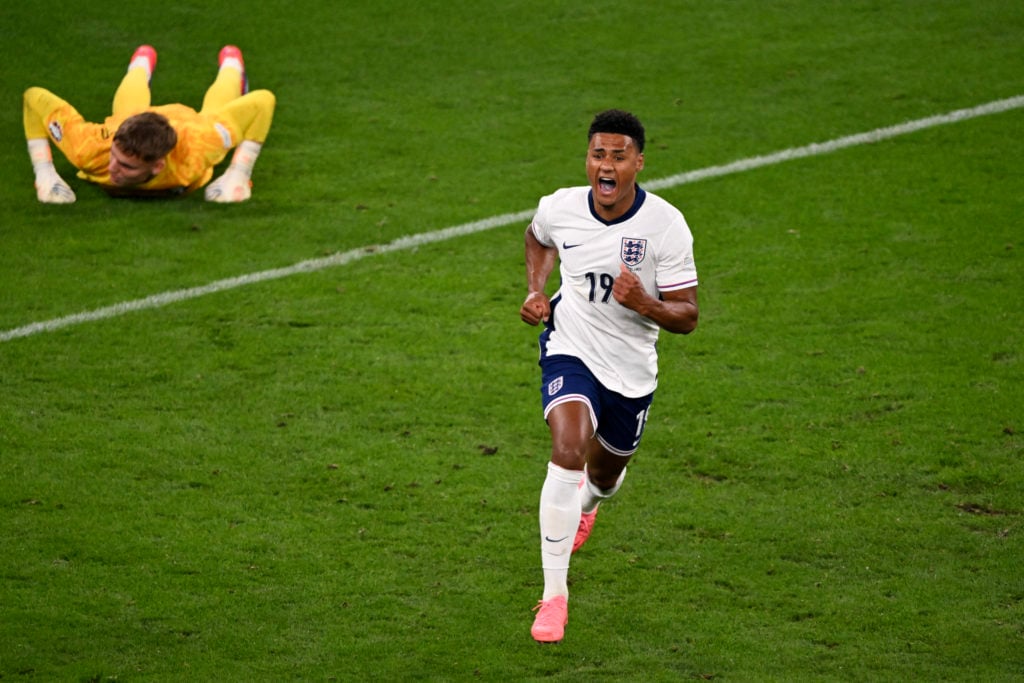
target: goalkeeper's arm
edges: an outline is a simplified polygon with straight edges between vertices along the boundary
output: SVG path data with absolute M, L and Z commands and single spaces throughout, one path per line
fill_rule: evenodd
M 232 141 L 239 140 L 230 164 L 222 176 L 213 181 L 205 190 L 205 198 L 209 201 L 227 203 L 244 201 L 251 196 L 251 173 L 270 129 L 276 102 L 275 96 L 269 90 L 256 90 L 234 100 L 216 112 L 215 117 L 230 133 Z

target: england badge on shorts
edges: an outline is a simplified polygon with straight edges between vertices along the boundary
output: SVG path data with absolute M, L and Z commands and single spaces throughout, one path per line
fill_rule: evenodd
M 632 267 L 639 265 L 645 258 L 647 239 L 640 239 L 626 238 L 622 238 L 621 255 L 622 260 L 627 266 Z

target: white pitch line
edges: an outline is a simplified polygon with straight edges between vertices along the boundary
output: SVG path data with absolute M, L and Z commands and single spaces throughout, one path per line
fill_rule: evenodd
M 375 245 L 337 253 L 327 257 L 303 261 L 287 267 L 277 268 L 220 280 L 201 286 L 167 292 L 45 321 L 32 323 L 0 333 L 0 343 L 82 323 L 116 317 L 129 312 L 151 309 L 238 287 L 343 265 L 373 255 L 409 249 L 532 219 L 534 209 L 494 216 L 477 221 L 425 233 L 402 237 L 384 245 Z M 873 143 L 933 127 L 949 124 L 1024 107 L 1024 94 L 976 106 L 839 138 L 736 161 L 731 163 L 687 172 L 645 182 L 644 187 L 651 190 L 661 190 L 710 178 L 723 176 L 798 159 L 826 154 L 849 147 Z
M 745 159 L 727 164 L 679 174 L 647 182 L 643 186 L 652 190 L 668 188 L 705 179 L 737 173 L 783 162 L 825 154 L 849 147 L 877 142 L 929 128 L 1007 111 L 1024 107 L 1024 95 L 1021 95 L 943 114 L 915 120 L 866 132 L 843 137 L 822 143 L 813 143 L 805 146 L 783 150 L 772 154 Z

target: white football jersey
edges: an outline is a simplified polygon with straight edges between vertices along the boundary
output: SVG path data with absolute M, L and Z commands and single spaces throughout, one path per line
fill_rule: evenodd
M 590 186 L 564 188 L 541 199 L 530 229 L 542 245 L 558 248 L 561 282 L 552 300 L 552 313 L 548 328 L 541 337 L 541 355 L 569 355 L 581 359 L 606 388 L 632 398 L 651 394 L 657 386 L 657 343 L 660 327 L 653 321 L 619 304 L 612 295 L 612 286 L 622 263 L 637 275 L 650 295 L 697 286 L 691 232 L 681 212 L 664 200 L 639 188 L 634 206 L 615 222 L 607 223 L 593 212 Z

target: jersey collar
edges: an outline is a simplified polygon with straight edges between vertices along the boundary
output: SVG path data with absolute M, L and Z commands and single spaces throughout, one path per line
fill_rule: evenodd
M 636 185 L 636 193 L 634 201 L 631 207 L 621 216 L 611 221 L 608 221 L 598 215 L 594 209 L 593 196 L 592 188 L 588 193 L 588 206 L 594 219 L 607 226 L 618 224 L 627 221 L 635 215 L 643 205 L 647 193 L 638 185 Z

